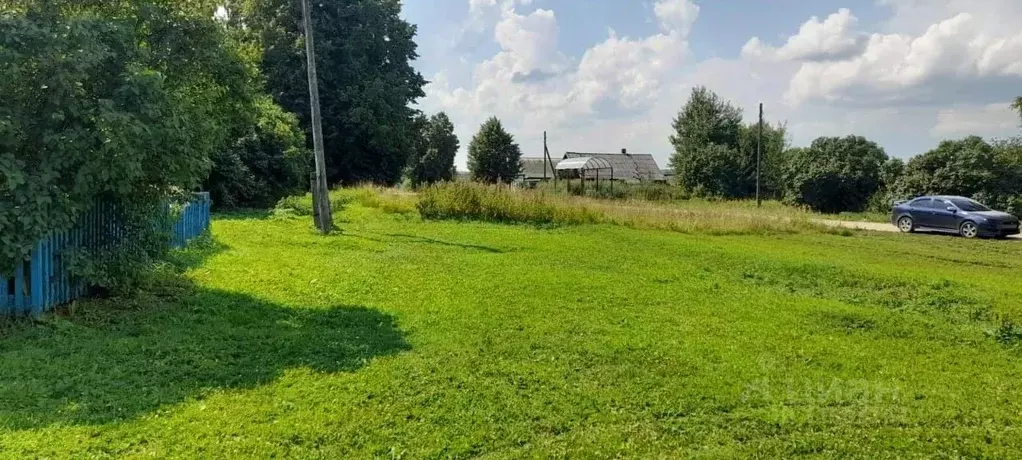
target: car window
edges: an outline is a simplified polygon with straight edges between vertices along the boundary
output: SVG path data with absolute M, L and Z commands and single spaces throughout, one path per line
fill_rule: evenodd
M 963 211 L 970 212 L 981 212 L 988 211 L 991 209 L 984 205 L 973 200 L 965 199 L 954 199 L 952 201 L 954 205 Z
M 934 209 L 944 210 L 948 210 L 946 209 L 952 206 L 952 204 L 951 203 L 943 200 L 934 199 L 932 205 Z
M 916 208 L 929 208 L 931 200 L 932 199 L 926 198 L 922 198 L 914 201 L 910 203 L 910 206 Z

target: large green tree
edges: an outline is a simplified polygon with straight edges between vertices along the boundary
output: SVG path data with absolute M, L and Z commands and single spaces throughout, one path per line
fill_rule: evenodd
M 790 203 L 807 206 L 818 211 L 834 213 L 848 211 L 861 211 L 865 209 L 869 200 L 882 186 L 882 169 L 889 156 L 875 143 L 859 136 L 840 137 L 822 137 L 815 140 L 810 147 L 792 149 L 787 152 L 783 176 L 784 199 Z
M 514 141 L 514 137 L 504 129 L 501 123 L 496 117 L 492 117 L 484 123 L 469 145 L 469 167 L 473 180 L 488 183 L 510 183 L 516 178 L 521 169 L 521 149 Z
M 416 27 L 401 19 L 401 2 L 397 0 L 318 0 L 311 3 L 315 37 L 328 176 L 330 183 L 352 183 L 364 181 L 392 184 L 399 180 L 415 141 L 414 110 L 409 106 L 423 95 L 424 78 L 410 65 L 417 56 L 415 41 Z M 232 23 L 240 24 L 256 36 L 263 50 L 262 68 L 270 94 L 286 109 L 298 115 L 308 132 L 310 114 L 300 2 L 292 0 L 234 0 L 228 4 Z
M 1022 117 L 1022 97 L 1017 97 L 1012 104 L 1012 108 L 1018 111 L 1021 119 Z
M 781 197 L 781 179 L 784 162 L 784 153 L 788 146 L 788 139 L 786 126 L 780 123 L 775 125 L 764 123 L 762 130 L 762 150 L 759 154 L 761 158 L 761 193 L 763 197 L 776 198 Z M 741 168 L 742 172 L 740 186 L 737 191 L 738 197 L 755 197 L 757 151 L 760 131 L 758 123 L 750 123 L 743 126 L 740 133 L 739 150 L 742 163 Z
M 248 78 L 243 60 L 224 43 L 223 30 L 212 21 L 210 12 L 162 0 L 124 2 L 72 1 L 23 1 L 0 15 L 0 159 L 0 271 L 8 270 L 43 235 L 68 229 L 99 200 L 118 204 L 118 237 L 131 242 L 113 247 L 95 239 L 90 243 L 97 252 L 89 265 L 92 281 L 102 283 L 120 275 L 129 275 L 167 246 L 154 233 L 154 218 L 170 194 L 194 189 L 208 173 L 212 154 L 226 145 L 231 137 L 231 114 L 245 106 Z
M 674 134 L 669 138 L 675 150 L 670 160 L 671 167 L 675 170 L 677 179 L 681 185 L 699 194 L 733 197 L 742 195 L 745 187 L 747 172 L 746 168 L 747 160 L 741 151 L 742 123 L 742 113 L 741 109 L 722 99 L 712 91 L 704 87 L 695 87 L 687 102 L 673 122 Z
M 992 144 L 977 136 L 972 136 L 957 140 L 944 141 L 936 148 L 908 161 L 899 189 L 905 197 L 927 194 L 944 194 L 969 196 L 993 206 L 1015 212 L 1022 212 L 1022 142 L 1017 138 L 996 141 Z
M 414 186 L 452 180 L 455 168 L 454 163 L 455 157 L 460 146 L 459 141 L 454 132 L 454 125 L 445 113 L 441 112 L 429 117 L 422 116 L 415 122 L 420 134 L 409 158 L 406 173 L 407 178 Z

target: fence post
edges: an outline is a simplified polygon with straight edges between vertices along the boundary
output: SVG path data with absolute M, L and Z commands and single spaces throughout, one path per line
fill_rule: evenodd
M 10 307 L 8 295 L 8 286 L 11 280 L 5 276 L 0 279 L 0 312 L 6 314 L 10 314 Z
M 32 253 L 30 265 L 30 311 L 33 316 L 37 316 L 41 314 L 44 289 L 43 277 L 44 269 L 43 255 L 45 239 L 41 239 L 36 245 Z
M 16 313 L 23 313 L 25 308 L 24 289 L 24 282 L 25 284 L 24 275 L 25 271 L 24 262 L 19 261 L 17 265 L 16 264 L 14 291 L 14 304 Z

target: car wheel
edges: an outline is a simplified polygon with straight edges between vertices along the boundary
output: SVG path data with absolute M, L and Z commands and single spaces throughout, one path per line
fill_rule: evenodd
M 906 216 L 898 219 L 898 227 L 901 232 L 906 233 L 912 233 L 915 229 L 914 222 L 911 217 Z
M 960 225 L 960 233 L 962 237 L 969 238 L 975 238 L 979 235 L 979 230 L 975 223 L 970 221 L 966 221 Z

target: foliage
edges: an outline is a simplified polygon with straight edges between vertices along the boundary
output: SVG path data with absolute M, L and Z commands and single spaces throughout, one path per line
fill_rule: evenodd
M 268 208 L 283 197 L 308 189 L 311 170 L 311 154 L 305 146 L 305 137 L 294 115 L 284 111 L 269 98 L 262 96 L 257 98 L 252 106 L 253 123 L 243 126 L 247 131 L 227 148 L 214 154 L 212 171 L 203 188 L 210 191 L 214 203 L 220 208 Z
M 519 174 L 521 167 L 521 150 L 511 134 L 505 131 L 500 121 L 495 117 L 491 117 L 482 126 L 469 145 L 468 158 L 468 164 L 473 180 L 490 184 L 497 183 L 511 183 Z
M 889 220 L 889 214 L 895 201 L 902 199 L 901 184 L 905 169 L 905 162 L 898 158 L 890 158 L 881 167 L 881 188 L 871 196 L 868 203 L 867 208 L 871 213 L 881 213 L 885 216 L 879 220 L 885 222 Z M 878 220 L 874 218 L 866 220 Z
M 121 235 L 127 241 L 137 241 L 137 245 L 122 245 L 106 258 L 144 261 L 166 246 L 151 237 L 159 208 L 171 194 L 195 188 L 210 169 L 210 154 L 223 146 L 229 134 L 224 112 L 231 112 L 240 98 L 235 82 L 246 79 L 245 67 L 231 49 L 223 47 L 222 30 L 206 15 L 192 8 L 177 9 L 159 0 L 125 3 L 27 2 L 23 13 L 0 16 L 0 118 L 0 271 L 6 271 L 26 255 L 36 240 L 49 233 L 66 230 L 99 200 L 115 203 L 123 210 L 124 229 L 141 233 Z M 94 281 L 109 281 L 131 273 L 127 265 L 117 273 L 91 274 Z M 92 267 L 114 266 L 97 262 Z
M 537 224 L 580 224 L 598 222 L 599 216 L 582 206 L 559 206 L 542 194 L 532 193 L 516 193 L 505 187 L 468 183 L 453 182 L 436 185 L 423 190 L 416 208 L 424 219 L 480 220 L 485 221 Z
M 841 138 L 830 138 L 824 137 L 814 140 L 809 148 L 795 148 L 787 152 L 783 179 L 785 200 L 789 203 L 806 206 L 814 210 L 829 213 L 864 211 L 871 196 L 882 188 L 882 168 L 888 159 L 883 149 L 873 142 L 857 135 Z
M 782 193 L 782 177 L 785 158 L 784 153 L 788 146 L 787 127 L 783 124 L 772 125 L 765 122 L 762 131 L 761 170 L 761 196 L 765 198 L 780 198 Z M 741 183 L 736 191 L 737 197 L 746 198 L 755 197 L 756 187 L 756 168 L 759 127 L 758 123 L 750 123 L 742 126 L 740 133 L 739 148 L 741 162 Z
M 742 196 L 747 172 L 747 160 L 741 151 L 742 125 L 742 110 L 704 87 L 695 87 L 687 102 L 673 122 L 674 134 L 669 138 L 675 150 L 670 162 L 680 184 L 698 194 L 729 197 Z
M 899 190 L 904 197 L 932 194 L 959 195 L 971 197 L 994 207 L 1018 214 L 1022 213 L 1022 140 L 1017 138 L 997 141 L 992 145 L 976 135 L 962 139 L 942 142 L 937 148 L 910 160 L 907 165 Z
M 311 3 L 320 89 L 322 120 L 329 183 L 353 184 L 367 181 L 384 184 L 398 183 L 415 142 L 414 111 L 408 106 L 423 95 L 425 80 L 410 64 L 417 56 L 415 41 L 416 27 L 402 19 L 400 0 L 326 0 Z M 262 70 L 266 77 L 268 91 L 281 106 L 297 115 L 308 133 L 310 113 L 300 2 L 285 0 L 244 0 L 232 2 L 231 15 L 237 25 L 252 31 L 263 49 Z
M 904 192 L 910 196 L 933 194 L 975 196 L 982 194 L 992 184 L 996 177 L 997 162 L 993 147 L 979 136 L 971 136 L 961 140 L 944 141 L 935 149 L 913 158 L 907 164 L 904 177 L 901 185 Z
M 405 175 L 409 180 L 412 186 L 429 185 L 437 182 L 453 180 L 455 169 L 454 160 L 460 146 L 458 138 L 454 133 L 454 125 L 445 113 L 441 112 L 427 118 L 423 116 L 417 117 L 416 125 L 421 133 L 409 159 Z
M 752 457 L 929 458 L 951 457 L 1020 458 L 1022 449 L 1016 426 L 1022 369 L 1018 346 L 1006 347 L 996 340 L 1019 335 L 1022 258 L 1017 243 L 875 233 L 840 237 L 810 233 L 709 237 L 605 225 L 555 228 L 409 219 L 352 203 L 337 217 L 347 222 L 344 234 L 323 239 L 303 220 L 268 220 L 246 215 L 219 217 L 214 226 L 218 250 L 181 268 L 185 273 L 134 297 L 77 303 L 74 315 L 0 327 L 4 348 L 0 373 L 0 450 L 10 458 L 204 458 L 221 456 L 242 458 L 493 457 L 748 458 Z M 731 203 L 699 203 L 711 212 Z
M 1019 97 L 1015 99 L 1011 105 L 1011 107 L 1019 112 L 1020 118 L 1022 118 L 1022 97 Z
M 602 181 L 598 186 L 594 183 L 590 183 L 585 186 L 584 194 L 577 182 L 568 183 L 548 181 L 537 185 L 536 190 L 552 195 L 560 194 L 579 195 L 585 195 L 593 198 L 623 200 L 639 200 L 655 202 L 666 202 L 690 199 L 691 195 L 685 190 L 669 184 L 648 182 L 634 183 Z
M 564 194 L 563 190 L 551 193 L 544 190 L 523 190 L 469 183 L 445 183 L 423 191 L 418 207 L 423 218 L 437 220 L 471 220 L 516 223 L 577 225 L 587 223 L 604 223 L 634 228 L 668 230 L 672 232 L 718 235 L 798 233 L 805 231 L 825 231 L 823 227 L 810 221 L 808 213 L 773 202 L 766 202 L 763 207 L 758 207 L 755 201 L 733 201 L 727 202 L 696 199 L 657 204 L 641 198 L 627 201 L 602 199 L 599 193 L 584 197 Z

